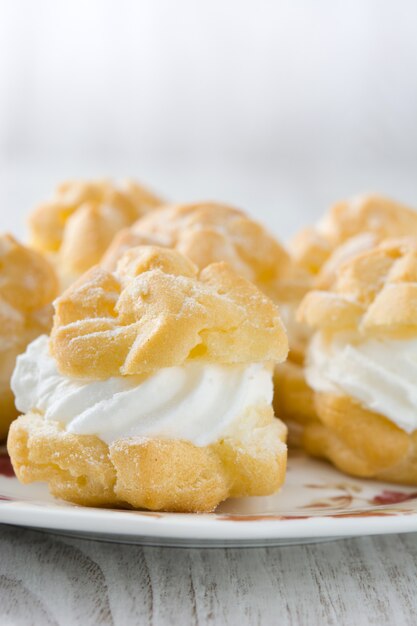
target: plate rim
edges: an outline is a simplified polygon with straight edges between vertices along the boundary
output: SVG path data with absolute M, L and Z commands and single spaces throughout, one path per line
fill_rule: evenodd
M 260 516 L 219 514 L 161 514 L 143 511 L 117 510 L 80 507 L 39 506 L 31 503 L 1 501 L 0 506 L 0 523 L 38 529 L 111 535 L 141 538 L 154 538 L 177 540 L 224 541 L 262 541 L 309 538 L 363 536 L 412 532 L 417 531 L 417 513 L 407 511 L 390 513 L 388 507 L 375 507 L 376 514 L 367 516 L 350 514 L 346 516 L 335 515 L 296 516 L 286 519 L 279 519 L 275 516 Z

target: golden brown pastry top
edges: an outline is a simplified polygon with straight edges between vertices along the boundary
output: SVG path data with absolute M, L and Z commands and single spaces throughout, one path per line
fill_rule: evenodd
M 415 336 L 417 332 L 417 238 L 388 239 L 373 248 L 347 260 L 338 270 L 333 283 L 327 291 L 314 290 L 308 293 L 299 307 L 298 318 L 313 328 L 323 330 L 331 333 L 347 330 L 357 330 L 361 335 L 375 336 L 399 337 Z
M 71 181 L 61 184 L 56 190 L 51 200 L 40 205 L 34 210 L 29 219 L 31 242 L 34 248 L 46 253 L 59 253 L 59 263 L 64 274 L 78 275 L 98 262 L 117 231 L 129 225 L 148 211 L 161 204 L 161 200 L 149 191 L 130 180 L 120 184 L 116 184 L 109 180 L 96 180 L 94 181 Z
M 379 242 L 389 237 L 417 236 L 417 212 L 395 201 L 376 195 L 369 195 L 355 198 L 349 201 L 340 202 L 333 206 L 316 227 L 304 229 L 292 240 L 291 251 L 297 264 L 316 276 L 315 286 L 326 288 L 331 282 L 338 267 L 344 260 L 357 253 L 372 248 Z
M 189 360 L 201 358 L 225 364 L 285 360 L 288 349 L 287 338 L 276 306 L 250 282 L 239 276 L 225 263 L 210 264 L 200 272 L 192 262 L 175 250 L 148 246 L 129 249 L 121 258 L 114 273 L 101 267 L 94 267 L 84 275 L 56 301 L 56 312 L 50 343 L 51 351 L 62 374 L 76 377 L 105 378 L 115 375 L 142 375 L 164 367 L 180 365 Z
M 102 261 L 103 268 L 113 269 L 123 252 L 133 246 L 146 244 L 164 246 L 174 248 L 189 258 L 201 269 L 214 262 L 225 261 L 238 273 L 253 282 L 268 295 L 275 300 L 284 300 L 296 298 L 305 291 L 304 273 L 297 268 L 295 272 L 287 252 L 266 229 L 239 210 L 225 205 L 211 202 L 192 204 L 167 206 L 151 213 L 140 219 L 131 227 L 122 231 L 116 236 Z
M 37 331 L 42 332 L 49 330 L 48 326 L 51 318 L 49 307 L 58 292 L 58 281 L 50 264 L 38 253 L 20 244 L 15 238 L 8 234 L 2 234 L 0 238 L 0 348 L 14 344 L 23 344 L 28 337 L 36 336 Z

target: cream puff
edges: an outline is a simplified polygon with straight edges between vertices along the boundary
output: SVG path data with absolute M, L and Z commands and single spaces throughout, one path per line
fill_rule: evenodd
M 37 336 L 50 330 L 52 323 L 52 308 L 51 303 L 58 293 L 58 283 L 52 267 L 42 256 L 20 244 L 11 235 L 3 234 L 0 238 L 0 440 L 5 438 L 10 424 L 17 415 L 13 394 L 10 387 L 10 380 L 15 364 L 17 355 L 24 351 L 27 345 Z
M 315 331 L 308 352 L 306 364 L 306 379 L 314 393 L 317 419 L 304 423 L 301 439 L 303 447 L 313 455 L 325 458 L 349 474 L 408 484 L 417 484 L 417 238 L 385 240 L 375 247 L 348 260 L 338 269 L 332 286 L 327 290 L 312 290 L 300 304 L 299 317 Z
M 289 249 L 291 257 L 296 265 L 310 275 L 310 288 L 325 289 L 331 285 L 340 267 L 348 260 L 360 253 L 373 248 L 379 242 L 388 237 L 417 236 L 417 212 L 395 201 L 376 195 L 367 195 L 336 203 L 316 226 L 302 230 L 291 243 Z M 310 388 L 305 379 L 303 365 L 305 350 L 309 340 L 309 331 L 305 324 L 295 320 L 296 305 L 288 311 L 286 322 L 298 331 L 297 351 L 291 351 L 289 360 L 277 368 L 275 377 L 276 393 L 275 402 L 276 411 L 290 425 L 290 442 L 297 443 L 304 424 L 315 419 L 314 399 Z
M 52 198 L 35 209 L 29 217 L 30 243 L 33 248 L 48 255 L 52 259 L 61 279 L 62 285 L 67 286 L 99 261 L 115 235 L 119 230 L 131 224 L 141 216 L 161 204 L 161 200 L 145 188 L 130 180 L 125 181 L 119 184 L 106 179 L 89 181 L 68 181 L 58 186 Z
M 212 511 L 226 497 L 273 494 L 283 483 L 286 465 L 286 426 L 274 417 L 272 372 L 274 363 L 285 360 L 289 344 L 276 306 L 250 282 L 236 274 L 226 263 L 213 263 L 200 272 L 194 263 L 176 250 L 141 245 L 124 253 L 113 270 L 95 266 L 56 300 L 54 323 L 50 338 L 40 337 L 19 359 L 12 379 L 17 405 L 24 414 L 12 424 L 7 446 L 17 477 L 23 482 L 46 481 L 53 495 L 83 505 L 102 505 L 189 512 Z

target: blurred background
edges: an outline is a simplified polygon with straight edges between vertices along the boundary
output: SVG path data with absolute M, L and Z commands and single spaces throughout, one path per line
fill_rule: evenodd
M 25 212 L 48 196 L 59 180 L 79 176 L 134 176 L 171 200 L 218 199 L 240 206 L 270 225 L 283 240 L 304 223 L 312 221 L 334 201 L 364 191 L 380 191 L 417 207 L 417 3 L 413 0 L 314 0 L 174 0 L 0 0 L 0 197 L 1 229 L 23 229 Z

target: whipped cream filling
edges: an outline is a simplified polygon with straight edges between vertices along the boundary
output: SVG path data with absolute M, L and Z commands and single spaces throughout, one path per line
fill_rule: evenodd
M 114 377 L 104 380 L 73 379 L 60 374 L 48 349 L 48 337 L 41 336 L 29 345 L 25 353 L 18 357 L 11 384 L 16 398 L 16 406 L 23 414 L 32 411 L 43 413 L 45 420 L 62 422 L 68 432 L 80 434 L 93 434 L 109 444 L 118 439 L 137 436 L 184 439 L 200 446 L 211 444 L 232 431 L 251 406 L 271 404 L 273 395 L 272 368 L 264 364 L 236 365 L 221 365 L 200 361 L 191 362 L 181 366 L 164 368 L 147 377 Z
M 307 358 L 306 377 L 309 384 L 315 391 L 349 395 L 361 403 L 365 408 L 383 415 L 409 434 L 417 429 L 417 339 L 398 340 L 390 339 L 369 339 L 359 342 L 345 333 L 338 335 L 329 342 L 318 332 L 311 342 Z

